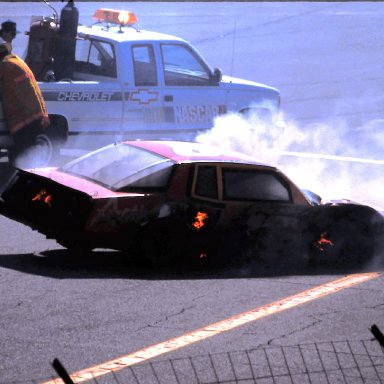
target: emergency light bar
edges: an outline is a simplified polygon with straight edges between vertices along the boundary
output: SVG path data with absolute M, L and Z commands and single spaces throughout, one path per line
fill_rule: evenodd
M 94 14 L 92 18 L 98 19 L 99 22 L 103 22 L 102 21 L 120 25 L 123 26 L 130 26 L 136 23 L 137 19 L 134 13 L 132 12 L 122 10 L 122 11 L 110 9 L 97 9 Z

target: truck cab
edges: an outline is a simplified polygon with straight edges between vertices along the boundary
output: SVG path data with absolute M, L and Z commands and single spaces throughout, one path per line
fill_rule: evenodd
M 262 84 L 221 75 L 220 69 L 212 68 L 189 42 L 174 36 L 136 29 L 136 16 L 131 12 L 106 9 L 98 9 L 93 16 L 98 21 L 92 26 L 77 26 L 69 53 L 65 53 L 66 46 L 55 59 L 51 40 L 33 40 L 32 26 L 26 61 L 34 71 L 51 117 L 51 124 L 49 137 L 59 139 L 61 149 L 78 149 L 91 150 L 112 142 L 130 139 L 193 140 L 198 133 L 211 129 L 217 116 L 229 113 L 254 113 L 272 124 L 278 112 L 280 97 L 278 90 Z M 61 24 L 44 19 L 36 26 L 50 30 L 44 36 L 59 36 Z M 5 126 L 0 122 L 0 131 L 5 132 Z M 50 63 L 56 60 L 56 72 Z M 60 56 L 64 61 L 60 66 Z M 36 49 L 37 41 L 41 46 Z M 68 56 L 73 56 L 68 63 Z

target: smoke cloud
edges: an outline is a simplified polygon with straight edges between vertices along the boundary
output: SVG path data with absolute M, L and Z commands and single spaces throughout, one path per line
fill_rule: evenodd
M 197 137 L 197 141 L 238 151 L 254 157 L 260 161 L 278 167 L 292 179 L 299 187 L 311 190 L 326 199 L 349 199 L 369 204 L 382 211 L 384 206 L 382 191 L 384 186 L 384 120 L 376 120 L 368 122 L 362 126 L 351 129 L 346 122 L 341 120 L 323 123 L 300 124 L 287 117 L 282 113 L 277 124 L 273 126 L 264 123 L 255 116 L 251 116 L 246 118 L 235 114 L 218 117 L 212 130 Z

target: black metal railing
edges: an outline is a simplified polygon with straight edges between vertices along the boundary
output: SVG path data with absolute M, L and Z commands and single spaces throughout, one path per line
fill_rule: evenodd
M 249 384 L 253 383 L 268 384 L 292 384 L 313 383 L 339 384 L 384 383 L 384 349 L 375 337 L 369 340 L 320 342 L 288 346 L 270 346 L 246 350 L 154 361 L 125 367 L 117 371 L 112 371 L 106 374 L 87 381 L 93 384 L 223 384 Z M 69 380 L 65 384 L 72 384 Z M 372 333 L 377 329 L 373 328 Z

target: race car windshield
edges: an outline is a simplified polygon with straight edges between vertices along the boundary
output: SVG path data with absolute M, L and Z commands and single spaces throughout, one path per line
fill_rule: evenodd
M 122 191 L 156 189 L 163 188 L 167 185 L 172 170 L 173 162 L 168 159 L 143 149 L 134 147 L 127 144 L 114 144 L 77 159 L 69 163 L 61 168 L 62 171 L 68 173 L 96 182 L 113 190 Z

